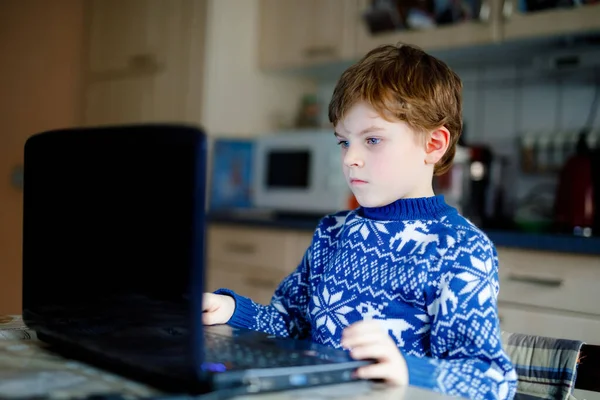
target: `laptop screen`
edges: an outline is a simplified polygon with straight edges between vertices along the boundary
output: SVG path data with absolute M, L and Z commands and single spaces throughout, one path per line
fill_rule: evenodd
M 23 299 L 24 317 L 29 313 L 46 317 L 50 315 L 71 317 L 80 313 L 91 315 L 102 308 L 111 313 L 129 314 L 144 299 L 161 300 L 171 303 L 186 302 L 192 281 L 201 286 L 201 278 L 189 276 L 193 265 L 202 262 L 204 255 L 204 192 L 206 142 L 202 132 L 192 128 L 165 125 L 145 126 L 135 126 L 55 131 L 34 136 L 28 140 L 25 149 L 23 258 Z

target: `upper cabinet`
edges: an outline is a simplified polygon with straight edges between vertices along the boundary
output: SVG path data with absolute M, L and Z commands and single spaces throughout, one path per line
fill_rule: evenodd
M 503 26 L 503 39 L 510 40 L 537 38 L 547 36 L 556 36 L 600 31 L 600 4 L 584 4 L 579 6 L 568 8 L 559 8 L 540 10 L 533 10 L 529 12 L 524 12 L 522 4 L 527 4 L 527 1 L 512 0 L 505 0 L 503 13 L 504 17 Z
M 87 58 L 85 78 L 85 100 L 83 120 L 86 125 L 94 125 L 157 122 L 197 122 L 201 105 L 205 14 L 206 0 L 86 0 Z
M 549 3 L 532 0 L 487 0 L 443 3 L 455 7 L 447 10 L 436 10 L 436 17 L 432 18 L 430 10 L 418 10 L 424 5 L 439 4 L 435 2 L 392 2 L 365 0 L 261 0 L 260 62 L 263 69 L 292 69 L 333 62 L 353 62 L 378 45 L 404 43 L 416 45 L 428 51 L 449 50 L 489 45 L 518 40 L 595 32 L 600 32 L 600 4 L 591 4 L 596 0 L 576 0 L 587 4 L 543 10 L 524 10 L 530 2 L 530 8 Z
M 359 56 L 382 44 L 389 44 L 404 43 L 418 46 L 427 50 L 442 50 L 454 48 L 490 44 L 501 39 L 500 35 L 499 18 L 501 11 L 501 0 L 483 0 L 478 8 L 445 13 L 439 18 L 444 20 L 442 24 L 434 20 L 424 12 L 420 13 L 403 9 L 395 10 L 372 9 L 370 0 L 359 0 L 359 11 L 360 15 L 357 19 L 357 27 L 356 48 Z M 387 26 L 405 26 L 410 23 L 421 27 L 396 30 L 383 30 Z M 463 2 L 474 5 L 479 2 Z
M 275 69 L 303 67 L 340 60 L 351 59 L 355 53 L 355 34 L 357 26 L 358 0 L 260 0 L 260 30 L 259 53 L 260 67 L 266 69 Z
M 96 74 L 121 73 L 125 70 L 140 69 L 159 69 L 167 60 L 167 51 L 169 47 L 169 36 L 175 30 L 179 21 L 182 5 L 180 1 L 144 0 L 89 0 L 88 4 L 89 10 L 88 16 L 89 36 L 89 68 L 91 73 Z

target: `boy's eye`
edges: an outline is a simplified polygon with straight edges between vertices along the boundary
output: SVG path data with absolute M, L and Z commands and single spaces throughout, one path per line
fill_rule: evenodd
M 347 141 L 338 141 L 338 145 L 342 147 L 343 148 L 348 148 L 349 144 L 349 142 Z
M 368 144 L 374 145 L 380 143 L 381 139 L 377 138 L 368 138 L 367 141 Z

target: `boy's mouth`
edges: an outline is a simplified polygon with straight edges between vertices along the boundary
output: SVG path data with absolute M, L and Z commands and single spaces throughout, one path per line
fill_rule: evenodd
M 354 178 L 351 178 L 350 181 L 351 184 L 354 185 L 360 185 L 368 183 L 366 181 Z

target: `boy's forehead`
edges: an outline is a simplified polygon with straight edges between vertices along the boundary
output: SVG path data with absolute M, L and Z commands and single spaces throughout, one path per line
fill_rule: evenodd
M 341 134 L 359 133 L 360 132 L 370 128 L 383 126 L 386 121 L 368 104 L 361 102 L 351 107 L 340 120 L 335 127 L 335 131 Z
M 363 110 L 365 109 L 347 113 L 334 127 L 337 133 L 349 135 L 355 133 L 362 133 L 368 131 L 382 130 L 390 123 L 379 116 L 375 110 Z

